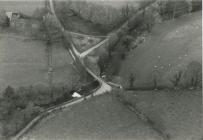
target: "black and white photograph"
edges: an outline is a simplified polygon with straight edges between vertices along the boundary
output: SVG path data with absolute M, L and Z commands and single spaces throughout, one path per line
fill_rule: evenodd
M 202 0 L 0 0 L 0 140 L 203 140 L 202 69 Z

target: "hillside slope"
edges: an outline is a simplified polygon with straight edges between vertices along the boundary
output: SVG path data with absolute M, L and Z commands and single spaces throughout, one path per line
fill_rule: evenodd
M 76 140 L 80 140 L 84 139 L 89 140 L 105 140 L 110 139 L 115 140 L 132 139 L 145 140 L 143 139 L 152 140 L 157 140 L 161 139 L 159 135 L 148 126 L 139 120 L 136 115 L 125 107 L 119 102 L 117 100 L 115 96 L 111 95 L 102 95 L 97 97 L 96 97 L 81 103 L 68 108 L 66 111 L 58 113 L 44 120 L 28 133 L 25 137 L 29 139 L 46 140 L 60 140 L 65 139 Z
M 185 70 L 188 64 L 192 61 L 196 61 L 201 63 L 202 50 L 201 43 L 202 36 L 201 31 L 202 26 L 201 19 L 201 12 L 198 12 L 183 16 L 177 19 L 169 21 L 166 21 L 163 23 L 154 27 L 151 34 L 147 37 L 145 42 L 137 48 L 131 51 L 129 55 L 124 62 L 120 71 L 120 75 L 125 81 L 129 79 L 129 75 L 132 73 L 136 75 L 135 85 L 139 87 L 143 85 L 147 86 L 151 86 L 153 83 L 153 75 L 155 71 L 157 71 L 158 79 L 158 84 L 160 85 L 171 86 L 170 78 L 174 75 L 174 73 L 180 70 Z

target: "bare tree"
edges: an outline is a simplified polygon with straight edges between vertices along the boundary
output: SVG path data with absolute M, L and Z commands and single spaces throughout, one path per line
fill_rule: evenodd
M 14 97 L 15 93 L 15 91 L 13 87 L 9 86 L 7 86 L 7 89 L 6 87 L 4 94 L 2 95 L 6 98 L 10 98 L 10 99 Z
M 109 57 L 107 53 L 104 53 L 99 56 L 98 65 L 100 69 L 100 78 L 102 76 L 106 68 L 107 68 Z
M 155 69 L 152 74 L 152 75 L 153 89 L 156 90 L 158 90 L 158 81 L 160 77 L 160 74 L 158 70 L 159 69 Z
M 129 76 L 129 87 L 132 88 L 134 87 L 135 76 L 132 72 Z
M 184 76 L 185 76 L 187 82 L 187 86 L 188 86 L 192 89 L 194 89 L 198 87 L 201 87 L 202 79 L 202 65 L 201 63 L 196 61 L 192 61 L 192 63 L 191 61 L 187 67 L 187 69 Z
M 181 70 L 176 73 L 175 74 L 172 79 L 169 80 L 173 83 L 175 89 L 177 89 L 177 87 L 181 79 L 182 75 L 183 72 Z
M 93 9 L 90 5 L 89 9 L 89 13 L 88 18 L 89 21 L 93 21 L 92 20 L 94 13 L 94 7 Z
M 172 19 L 174 19 L 175 18 L 177 5 L 176 1 L 172 2 L 174 3 L 173 10 L 173 14 Z
M 128 19 L 129 17 L 130 9 L 128 4 L 126 4 L 126 5 L 122 7 L 122 13 L 123 17 Z

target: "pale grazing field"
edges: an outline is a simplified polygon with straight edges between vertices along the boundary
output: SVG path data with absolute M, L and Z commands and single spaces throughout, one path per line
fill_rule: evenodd
M 11 85 L 15 87 L 22 86 L 27 86 L 33 84 L 47 84 L 48 77 L 47 76 L 47 55 L 45 49 L 46 47 L 44 42 L 38 41 L 27 40 L 27 41 L 19 39 L 3 37 L 1 37 L 0 40 L 0 86 L 1 90 L 7 86 L 7 85 Z M 71 79 L 70 81 L 71 76 L 74 72 L 73 68 L 71 64 L 72 60 L 67 51 L 63 48 L 61 44 L 57 44 L 53 46 L 53 54 L 54 76 L 54 82 L 56 83 L 60 83 L 60 82 L 69 84 L 67 83 L 71 81 Z

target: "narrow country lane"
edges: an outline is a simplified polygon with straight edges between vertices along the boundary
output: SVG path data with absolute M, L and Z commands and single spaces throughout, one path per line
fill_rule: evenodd
M 118 41 L 118 39 L 113 39 L 114 35 L 106 36 L 98 36 L 86 35 L 78 33 L 71 32 L 66 30 L 65 29 L 60 22 L 57 16 L 56 15 L 53 3 L 53 0 L 49 0 L 49 2 L 50 14 L 54 16 L 55 18 L 63 38 L 62 37 L 63 45 L 67 50 L 70 54 L 73 60 L 78 67 L 83 69 L 84 70 L 92 77 L 97 81 L 99 82 L 100 87 L 95 90 L 95 92 L 90 94 L 91 95 L 86 96 L 86 99 L 90 98 L 94 95 L 95 96 L 103 94 L 112 91 L 112 87 L 109 85 L 115 85 L 106 83 L 103 79 L 94 74 L 84 63 L 84 58 L 93 51 L 98 48 L 104 46 L 104 44 L 108 43 L 112 40 L 111 45 Z M 80 103 L 84 100 L 86 100 L 83 98 L 77 98 L 72 100 L 53 107 L 47 109 L 42 113 L 36 117 L 25 127 L 10 140 L 18 140 L 22 138 L 23 140 L 23 137 L 28 131 L 32 129 L 34 125 L 35 125 L 43 119 L 50 114 L 73 105 Z M 95 37 L 100 37 L 107 38 L 102 41 L 91 48 L 87 50 L 82 53 L 79 53 L 75 46 L 71 37 L 71 33 L 72 34 Z M 145 11 L 141 9 L 141 10 L 137 12 L 138 13 L 134 15 L 131 20 L 123 24 L 114 34 L 118 34 L 122 30 L 126 29 L 126 26 L 128 26 L 128 22 L 132 22 L 132 23 L 136 22 L 136 20 L 137 16 L 138 16 L 144 12 Z M 144 7 L 146 7 L 151 4 L 156 2 L 154 0 Z
M 83 59 L 91 52 L 97 48 L 101 46 L 109 40 L 106 39 L 101 42 L 97 44 L 91 48 L 82 53 L 79 53 L 71 41 L 73 40 L 70 38 L 66 39 L 68 38 L 65 38 L 65 41 L 63 41 L 68 43 L 66 44 L 67 43 L 63 43 L 65 48 L 69 50 L 68 51 L 70 54 L 74 62 L 83 67 L 86 71 L 89 74 L 96 80 L 100 83 L 100 87 L 94 92 L 92 94 L 85 97 L 87 99 L 92 98 L 90 97 L 95 96 L 103 94 L 107 92 L 111 92 L 112 88 L 110 85 L 109 85 L 99 77 L 94 74 L 87 66 L 85 66 Z M 23 139 L 23 136 L 35 125 L 41 120 L 48 115 L 52 113 L 54 113 L 54 111 L 63 109 L 79 103 L 86 99 L 82 98 L 80 98 L 74 99 L 70 101 L 61 104 L 61 105 L 49 108 L 41 114 L 36 117 L 24 128 L 16 135 L 12 138 L 10 139 L 14 140 Z M 70 37 L 70 32 L 65 30 L 64 28 L 58 19 L 55 13 L 55 11 L 53 5 L 53 1 L 51 0 L 49 0 L 50 6 L 51 11 L 55 18 L 57 19 L 58 25 L 63 36 L 66 37 L 67 37 L 67 33 L 68 35 L 68 37 Z M 75 34 L 80 34 L 78 33 L 77 33 Z M 71 45 L 69 46 L 66 45 Z M 73 33 L 72 31 L 71 33 Z M 89 36 L 88 34 L 87 36 Z M 66 41 L 68 40 L 68 42 Z

